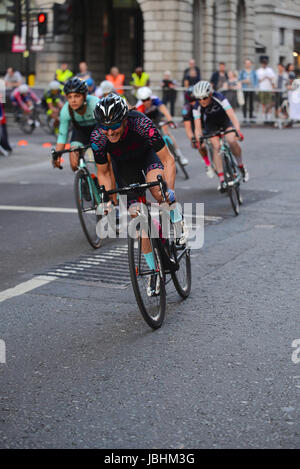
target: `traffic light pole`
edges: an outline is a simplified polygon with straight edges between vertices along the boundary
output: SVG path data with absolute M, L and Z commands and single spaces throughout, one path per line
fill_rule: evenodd
M 26 80 L 28 84 L 28 79 L 30 72 L 29 66 L 30 46 L 30 13 L 29 0 L 25 0 L 25 6 L 26 26 L 26 50 L 23 55 L 25 59 L 25 68 Z

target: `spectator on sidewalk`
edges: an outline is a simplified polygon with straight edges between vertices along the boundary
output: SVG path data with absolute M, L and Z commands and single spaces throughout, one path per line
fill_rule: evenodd
M 0 94 L 0 153 L 1 153 L 5 156 L 7 156 L 12 150 L 12 149 L 9 143 L 7 129 L 6 125 L 6 121 L 4 105 L 2 102 L 3 97 Z
M 286 67 L 286 71 L 288 75 L 288 82 L 287 86 L 290 91 L 292 88 L 293 81 L 296 79 L 296 75 L 294 69 L 294 65 L 292 63 L 288 63 Z
M 124 92 L 123 86 L 124 86 L 125 79 L 125 75 L 120 73 L 118 67 L 115 66 L 111 68 L 110 73 L 111 74 L 106 75 L 106 80 L 111 82 L 112 83 L 114 88 L 117 92 L 118 94 L 122 96 Z
M 61 66 L 61 68 L 56 70 L 55 75 L 55 80 L 59 81 L 62 85 L 63 84 L 74 75 L 72 71 L 68 69 L 68 64 L 66 63 L 62 63 Z
M 162 91 L 163 89 L 162 100 L 163 104 L 168 105 L 166 104 L 170 103 L 170 111 L 172 116 L 176 115 L 175 114 L 175 105 L 177 94 L 176 89 L 177 83 L 176 81 L 172 79 L 171 72 L 169 71 L 165 71 L 162 82 Z
M 248 89 L 254 89 L 258 87 L 258 80 L 256 72 L 253 68 L 252 60 L 248 59 L 245 59 L 244 64 L 244 68 L 240 71 L 239 78 L 240 83 L 241 83 L 244 96 L 243 115 L 244 119 L 247 119 L 247 113 L 249 109 L 249 118 L 252 119 L 256 117 L 253 115 L 254 103 L 254 98 L 255 92 Z
M 235 110 L 238 106 L 237 91 L 241 89 L 241 85 L 238 80 L 238 76 L 236 71 L 230 70 L 228 72 L 228 78 L 224 84 L 223 86 L 223 90 L 225 90 L 224 94 L 230 103 L 233 109 Z
M 77 75 L 77 77 L 81 78 L 81 79 L 86 81 L 87 80 L 92 77 L 92 74 L 88 71 L 88 67 L 86 61 L 85 63 L 84 61 L 79 63 L 79 72 Z
M 201 80 L 201 75 L 199 67 L 196 64 L 194 59 L 190 59 L 189 63 L 189 67 L 184 70 L 183 78 L 182 80 L 182 84 L 185 88 L 189 88 L 189 87 L 194 85 Z
M 278 72 L 277 72 L 274 84 L 275 89 L 279 90 L 283 90 L 281 91 L 277 91 L 275 94 L 275 117 L 278 118 L 280 117 L 282 105 L 285 98 L 286 100 L 287 96 L 287 88 L 289 80 L 288 75 L 288 74 L 285 69 L 285 67 L 282 63 L 278 63 Z M 286 113 L 283 113 L 283 115 L 286 119 L 288 117 Z
M 215 91 L 219 90 L 223 88 L 224 84 L 228 79 L 228 75 L 226 69 L 226 65 L 224 62 L 220 62 L 219 65 L 219 69 L 213 73 L 210 79 L 211 84 L 213 85 Z
M 137 66 L 139 67 L 136 67 L 135 71 L 132 75 L 132 79 L 130 83 L 133 87 L 133 93 L 136 97 L 137 90 L 142 87 L 149 86 L 150 84 L 150 79 L 149 74 L 143 71 L 143 67 L 141 66 Z
M 271 119 L 271 112 L 273 105 L 273 98 L 272 91 L 275 78 L 275 74 L 272 68 L 268 66 L 268 60 L 265 56 L 260 59 L 261 67 L 257 70 L 257 74 L 259 85 L 259 99 L 262 105 L 262 111 L 265 116 L 265 120 L 268 121 Z
M 6 88 L 8 88 L 12 89 L 17 87 L 24 83 L 24 79 L 19 71 L 14 70 L 13 67 L 9 67 L 7 70 L 5 77 L 4 75 L 4 80 Z

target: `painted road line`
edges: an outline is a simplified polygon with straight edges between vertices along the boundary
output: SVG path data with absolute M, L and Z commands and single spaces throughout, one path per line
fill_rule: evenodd
M 0 205 L 0 210 L 13 211 L 30 211 L 37 212 L 58 213 L 78 213 L 77 209 L 69 208 L 49 207 L 28 206 L 16 206 L 4 205 Z
M 28 281 L 22 283 L 12 288 L 0 292 L 0 303 L 14 297 L 19 296 L 30 291 L 47 284 L 55 280 L 56 280 L 57 277 L 50 277 L 43 275 L 45 276 L 39 276 L 32 279 Z

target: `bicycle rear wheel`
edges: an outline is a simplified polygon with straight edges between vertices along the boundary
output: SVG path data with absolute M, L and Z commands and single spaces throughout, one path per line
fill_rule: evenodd
M 128 255 L 130 275 L 134 293 L 140 311 L 144 319 L 149 326 L 154 329 L 158 329 L 162 324 L 164 320 L 166 307 L 166 295 L 164 279 L 164 274 L 161 256 L 154 239 L 152 244 L 155 263 L 155 271 L 152 271 L 156 278 L 159 293 L 154 296 L 149 296 L 148 290 L 150 274 L 150 271 L 142 252 L 140 230 L 138 226 L 135 238 L 128 236 Z
M 29 118 L 25 115 L 23 114 L 18 122 L 21 129 L 25 134 L 30 134 L 34 131 L 35 127 L 34 121 L 33 123 L 29 123 Z
M 83 170 L 77 170 L 75 177 L 74 185 L 75 199 L 77 208 L 81 226 L 86 237 L 91 246 L 95 249 L 99 248 L 102 243 L 102 239 L 97 235 L 96 230 L 96 225 L 100 218 L 96 213 L 97 204 L 95 203 L 93 194 L 90 188 L 88 181 L 88 177 Z

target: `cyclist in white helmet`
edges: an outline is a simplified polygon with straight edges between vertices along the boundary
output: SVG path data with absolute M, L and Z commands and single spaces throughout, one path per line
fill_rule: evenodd
M 114 93 L 116 93 L 113 83 L 107 80 L 105 80 L 100 83 L 99 87 L 96 88 L 95 94 L 98 98 L 107 96 L 109 94 L 113 92 Z
M 207 81 L 202 80 L 193 86 L 193 92 L 197 102 L 193 109 L 193 113 L 195 121 L 195 136 L 200 143 L 202 135 L 209 135 L 214 134 L 223 129 L 223 131 L 235 128 L 239 136 L 238 139 L 234 133 L 227 134 L 226 138 L 235 157 L 243 178 L 244 182 L 249 181 L 249 175 L 242 159 L 242 152 L 238 140 L 242 141 L 244 138 L 240 130 L 240 125 L 236 115 L 229 102 L 223 94 L 214 91 L 212 85 Z M 225 190 L 224 185 L 224 177 L 221 157 L 220 154 L 220 141 L 218 136 L 210 138 L 213 149 L 213 157 L 220 184 L 217 189 L 222 192 Z
M 27 84 L 23 84 L 18 87 L 14 89 L 10 96 L 12 104 L 20 110 L 22 110 L 26 115 L 30 114 L 33 107 L 34 103 L 39 104 L 40 102 L 39 98 L 34 93 Z
M 176 128 L 176 125 L 172 117 L 167 108 L 160 99 L 156 96 L 152 94 L 152 90 L 148 87 L 145 86 L 138 89 L 137 94 L 138 101 L 136 104 L 136 110 L 144 114 L 153 121 L 156 126 L 160 123 L 163 117 L 165 117 L 166 121 L 171 123 L 170 125 L 174 128 Z M 174 145 L 177 154 L 180 159 L 182 165 L 187 165 L 188 161 L 183 155 L 176 141 L 174 136 L 170 133 L 169 124 L 162 127 L 164 133 L 168 135 L 171 139 Z

